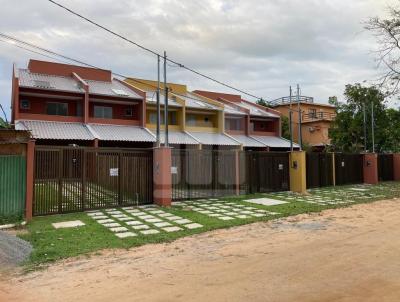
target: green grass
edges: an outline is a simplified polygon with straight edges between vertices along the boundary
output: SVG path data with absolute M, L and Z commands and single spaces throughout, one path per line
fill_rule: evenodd
M 18 235 L 32 244 L 34 249 L 29 259 L 25 264 L 26 269 L 35 269 L 44 264 L 65 258 L 81 255 L 87 255 L 98 250 L 112 248 L 127 248 L 152 243 L 169 242 L 181 237 L 217 229 L 231 227 L 260 221 L 264 221 L 304 213 L 318 212 L 325 209 L 343 207 L 354 204 L 400 197 L 400 183 L 392 182 L 387 182 L 374 186 L 367 186 L 368 191 L 358 192 L 351 190 L 354 186 L 329 187 L 320 189 L 320 191 L 310 190 L 309 197 L 288 192 L 276 194 L 259 194 L 219 198 L 223 200 L 227 200 L 248 206 L 281 213 L 280 215 L 246 219 L 239 219 L 224 221 L 195 212 L 187 207 L 174 207 L 163 210 L 202 224 L 203 228 L 191 230 L 184 230 L 170 233 L 162 232 L 152 235 L 139 235 L 135 237 L 120 239 L 105 227 L 99 224 L 85 213 L 81 213 L 36 217 L 26 226 L 27 234 Z M 326 199 L 336 198 L 342 201 L 353 200 L 355 194 L 365 196 L 352 203 L 348 203 L 329 205 L 312 204 L 297 199 L 306 199 L 325 195 Z M 269 207 L 243 202 L 244 199 L 266 197 L 290 201 L 289 203 Z M 82 220 L 86 225 L 82 227 L 65 229 L 54 229 L 51 223 L 69 220 Z

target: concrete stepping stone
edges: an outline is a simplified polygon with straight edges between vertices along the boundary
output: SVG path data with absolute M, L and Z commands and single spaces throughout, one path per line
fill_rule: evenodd
M 161 214 L 158 214 L 158 216 L 163 217 L 168 217 L 175 216 L 173 214 L 169 213 L 165 213 Z
M 129 221 L 125 222 L 126 224 L 131 226 L 138 225 L 143 225 L 143 223 L 142 222 L 133 220 L 134 221 Z
M 108 228 L 113 228 L 122 226 L 118 223 L 105 223 L 107 224 L 104 224 L 102 225 Z
M 259 213 L 256 213 L 252 214 L 252 216 L 257 217 L 263 217 L 267 215 L 265 214 Z
M 198 223 L 190 223 L 192 224 L 187 224 L 183 226 L 189 229 L 194 229 L 203 227 L 204 226 Z
M 139 232 L 145 235 L 155 234 L 159 233 L 159 231 L 154 229 L 150 229 L 141 231 Z
M 178 224 L 185 224 L 192 223 L 192 221 L 188 219 L 182 219 L 178 220 L 173 221 Z
M 162 220 L 157 218 L 154 218 L 150 219 L 143 219 L 147 222 L 152 223 L 157 223 L 162 222 Z
M 251 216 L 244 215 L 237 215 L 234 217 L 241 219 L 251 218 L 249 217 Z
M 182 228 L 176 226 L 173 226 L 169 227 L 165 227 L 161 229 L 164 230 L 166 232 L 174 232 L 182 230 Z
M 113 232 L 119 233 L 117 232 L 125 232 L 129 230 L 125 227 L 113 227 L 109 229 Z
M 157 223 L 153 223 L 153 225 L 160 228 L 165 227 L 172 226 L 171 223 L 167 222 L 155 222 Z
M 123 210 L 131 210 L 136 209 L 132 206 L 128 206 L 130 207 L 122 207 Z
M 115 208 L 111 208 L 109 209 L 105 209 L 105 212 L 109 212 L 116 211 L 118 210 Z
M 132 232 L 124 232 L 120 233 L 116 233 L 115 235 L 120 238 L 124 238 L 137 236 L 137 234 Z
M 67 221 L 55 223 L 52 223 L 52 225 L 55 229 L 64 228 L 71 228 L 83 226 L 86 224 L 79 220 L 75 220 L 73 221 Z
M 120 217 L 122 218 L 117 218 L 118 220 L 123 221 L 127 221 L 134 220 L 134 218 L 132 217 Z
M 102 216 L 105 214 L 101 212 L 86 212 L 88 216 L 94 217 L 95 216 Z
M 146 220 L 147 219 L 153 219 L 157 217 L 150 215 L 146 215 L 144 216 L 140 216 L 140 219 Z
M 103 215 L 101 216 L 93 216 L 90 218 L 96 219 L 94 220 L 99 220 L 108 219 L 108 216 Z
M 146 225 L 140 224 L 142 225 L 133 225 L 130 227 L 136 230 L 140 230 L 147 229 L 151 228 L 147 225 Z
M 117 218 L 128 217 L 126 214 L 111 214 L 112 217 Z
M 164 217 L 165 219 L 173 221 L 176 220 L 178 220 L 183 219 L 181 217 L 177 216 L 167 216 L 169 217 Z
M 106 218 L 108 219 L 97 220 L 98 223 L 102 224 L 116 222 L 112 219 Z
M 235 219 L 232 217 L 226 216 L 217 217 L 220 219 L 223 220 L 231 220 Z

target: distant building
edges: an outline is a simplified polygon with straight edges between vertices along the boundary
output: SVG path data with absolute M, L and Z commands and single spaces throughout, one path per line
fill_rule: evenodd
M 300 99 L 301 123 L 301 128 L 302 142 L 311 146 L 316 151 L 324 149 L 326 146 L 330 145 L 329 132 L 330 127 L 336 116 L 335 107 L 329 104 L 315 103 L 312 97 L 301 96 Z M 290 108 L 292 108 L 293 112 L 292 118 L 293 134 L 294 141 L 298 142 L 298 128 L 299 122 L 298 105 L 296 97 L 294 95 L 290 101 L 290 97 L 284 97 L 274 100 L 271 102 L 273 109 L 278 110 L 283 116 L 289 117 Z

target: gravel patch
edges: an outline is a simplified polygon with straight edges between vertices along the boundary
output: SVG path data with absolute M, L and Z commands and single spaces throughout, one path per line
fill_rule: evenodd
M 32 250 L 32 247 L 30 243 L 23 240 L 13 235 L 7 234 L 6 232 L 0 231 L 0 267 L 6 267 L 15 266 L 19 264 L 28 258 Z

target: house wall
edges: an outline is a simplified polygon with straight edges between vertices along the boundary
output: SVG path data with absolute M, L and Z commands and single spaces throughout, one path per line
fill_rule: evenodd
M 171 109 L 171 107 L 169 110 L 170 114 L 168 122 L 169 128 L 169 130 L 174 130 L 178 131 L 180 130 L 184 130 L 183 121 L 183 112 L 182 108 L 175 108 Z M 151 123 L 150 120 L 150 114 L 156 114 L 157 112 L 156 108 L 152 106 L 153 107 L 148 106 L 146 111 L 146 127 L 152 130 L 155 130 L 157 126 L 156 123 Z M 165 128 L 163 124 L 163 118 L 164 114 L 163 107 L 161 107 L 161 117 L 162 115 L 160 129 L 162 130 Z M 176 123 L 172 125 L 171 112 L 175 112 L 176 116 Z
M 56 98 L 45 98 L 33 96 L 20 96 L 19 101 L 19 111 L 21 115 L 25 113 L 30 114 L 47 114 L 47 104 L 52 102 L 59 103 L 68 103 L 68 116 L 77 116 L 77 107 L 79 102 L 83 106 L 83 102 L 83 100 L 72 100 Z M 21 108 L 21 102 L 27 99 L 30 103 L 30 109 L 25 109 Z M 82 112 L 83 108 L 82 106 Z
M 205 113 L 188 111 L 186 113 L 186 130 L 192 131 L 211 132 L 218 132 L 219 130 L 219 122 L 220 118 L 218 114 L 213 112 L 209 112 Z M 195 125 L 190 125 L 187 117 L 192 115 L 195 117 Z M 208 119 L 208 122 L 206 122 L 206 119 Z

